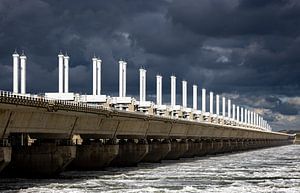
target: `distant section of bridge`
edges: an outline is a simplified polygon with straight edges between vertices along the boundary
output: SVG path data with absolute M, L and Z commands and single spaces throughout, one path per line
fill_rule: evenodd
M 81 95 L 69 92 L 69 56 L 58 54 L 59 89 L 57 93 L 46 93 L 42 95 L 34 95 L 26 93 L 26 57 L 24 52 L 20 58 L 16 51 L 13 55 L 13 92 L 0 91 L 0 169 L 3 175 L 45 176 L 58 174 L 66 169 L 85 170 L 95 170 L 110 166 L 133 166 L 140 162 L 159 162 L 166 159 L 178 159 L 184 157 L 200 156 L 292 144 L 296 135 L 273 132 L 269 124 L 259 114 L 244 107 L 236 105 L 222 97 L 222 113 L 220 106 L 220 96 L 210 91 L 207 112 L 206 89 L 202 89 L 201 110 L 198 110 L 198 86 L 193 84 L 193 104 L 190 109 L 187 104 L 187 81 L 182 81 L 182 105 L 176 105 L 176 77 L 171 75 L 171 105 L 162 104 L 162 76 L 157 74 L 157 98 L 156 103 L 146 100 L 146 69 L 140 69 L 140 98 L 137 100 L 126 95 L 126 61 L 119 61 L 119 97 L 112 97 L 101 94 L 101 60 L 95 56 L 92 60 L 93 66 L 93 93 L 89 95 Z M 21 93 L 18 88 L 19 58 L 21 62 Z

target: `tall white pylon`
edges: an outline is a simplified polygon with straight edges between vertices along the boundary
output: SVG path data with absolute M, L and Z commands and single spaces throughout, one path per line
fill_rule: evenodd
M 198 109 L 197 105 L 198 107 L 197 102 L 197 89 L 198 91 L 197 87 L 198 89 L 197 85 L 193 85 L 193 109 L 196 110 Z
M 93 76 L 93 95 L 96 95 L 97 93 L 97 59 L 95 55 L 92 59 Z
M 20 61 L 21 75 L 21 94 L 26 94 L 26 62 L 27 58 L 24 53 L 24 51 L 20 57 Z
M 69 91 L 69 61 L 70 57 L 66 54 L 65 53 L 64 60 L 64 93 L 68 93 Z
M 146 101 L 146 70 L 142 68 L 140 70 L 139 68 L 140 76 L 140 101 L 142 102 Z
M 171 106 L 173 106 L 173 108 L 176 104 L 176 77 L 172 75 L 171 78 Z
M 126 97 L 126 68 L 127 64 L 126 62 L 121 60 L 120 62 L 119 60 L 119 97 Z
M 18 93 L 18 85 L 19 77 L 18 79 L 19 65 L 19 53 L 18 55 L 17 51 L 15 51 L 12 56 L 13 58 L 13 91 L 14 93 Z
M 210 114 L 211 114 L 215 113 L 213 111 L 213 95 L 214 97 L 213 92 L 210 92 L 210 98 L 209 96 L 210 100 L 210 104 L 209 102 L 210 106 L 210 110 L 209 108 Z
M 158 105 L 162 105 L 162 76 L 158 75 L 156 77 L 156 96 L 157 94 L 156 100 L 156 104 Z
M 185 109 L 187 106 L 187 81 L 183 80 L 182 83 L 182 105 Z
M 202 90 L 202 113 L 205 113 L 206 111 L 206 90 L 204 87 Z

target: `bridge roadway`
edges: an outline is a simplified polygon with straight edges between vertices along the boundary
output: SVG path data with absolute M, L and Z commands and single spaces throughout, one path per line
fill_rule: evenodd
M 47 100 L 43 98 L 36 98 L 0 93 L 0 170 L 3 175 L 32 176 L 43 176 L 56 175 L 66 169 L 79 170 L 97 170 L 109 166 L 133 166 L 140 162 L 159 162 L 166 159 L 178 159 L 184 157 L 190 157 L 249 150 L 253 149 L 292 144 L 294 140 L 294 135 L 260 130 L 256 129 L 205 122 L 170 118 L 136 112 L 129 112 L 93 106 L 83 103 Z

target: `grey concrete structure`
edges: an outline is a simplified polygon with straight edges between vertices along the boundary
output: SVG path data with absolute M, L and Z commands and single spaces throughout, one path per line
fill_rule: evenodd
M 294 139 L 294 135 L 285 134 L 237 125 L 229 125 L 197 120 L 190 120 L 179 118 L 175 119 L 168 117 L 129 111 L 124 111 L 104 106 L 90 105 L 86 103 L 51 100 L 40 97 L 30 97 L 1 92 L 0 97 L 0 140 L 4 143 L 0 143 L 0 171 L 3 170 L 5 174 L 50 176 L 58 174 L 70 164 L 71 169 L 86 170 L 100 169 L 107 166 L 133 166 L 142 161 L 147 162 L 159 162 L 165 159 L 178 159 L 182 157 L 189 157 L 248 150 L 259 148 L 291 144 Z M 75 134 L 80 137 L 83 141 L 80 145 L 71 140 Z

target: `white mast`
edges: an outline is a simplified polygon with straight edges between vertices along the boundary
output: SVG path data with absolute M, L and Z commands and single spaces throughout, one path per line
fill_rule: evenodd
M 197 85 L 193 85 L 193 109 L 196 110 L 197 110 Z
M 140 76 L 140 101 L 142 102 L 146 101 L 146 70 L 142 68 L 140 70 L 139 68 Z
M 187 81 L 183 80 L 182 83 L 182 105 L 183 107 L 187 107 Z
M 13 91 L 14 93 L 18 93 L 18 79 L 19 63 L 19 53 L 18 55 L 17 51 L 15 51 L 12 56 L 13 56 Z
M 97 59 L 96 63 L 96 67 L 97 73 L 96 72 L 97 76 L 97 95 L 101 95 L 101 64 L 102 66 L 101 61 L 102 63 L 101 59 Z
M 171 78 L 171 106 L 175 106 L 176 104 L 176 77 L 172 75 Z
M 64 57 L 64 93 L 68 93 L 69 91 L 69 59 L 70 57 L 66 54 Z
M 156 77 L 156 96 L 157 94 L 156 100 L 156 104 L 158 105 L 162 105 L 162 76 L 158 75 Z
M 27 57 L 24 55 L 24 51 L 20 57 L 20 61 L 21 73 L 21 94 L 26 94 L 26 61 Z

